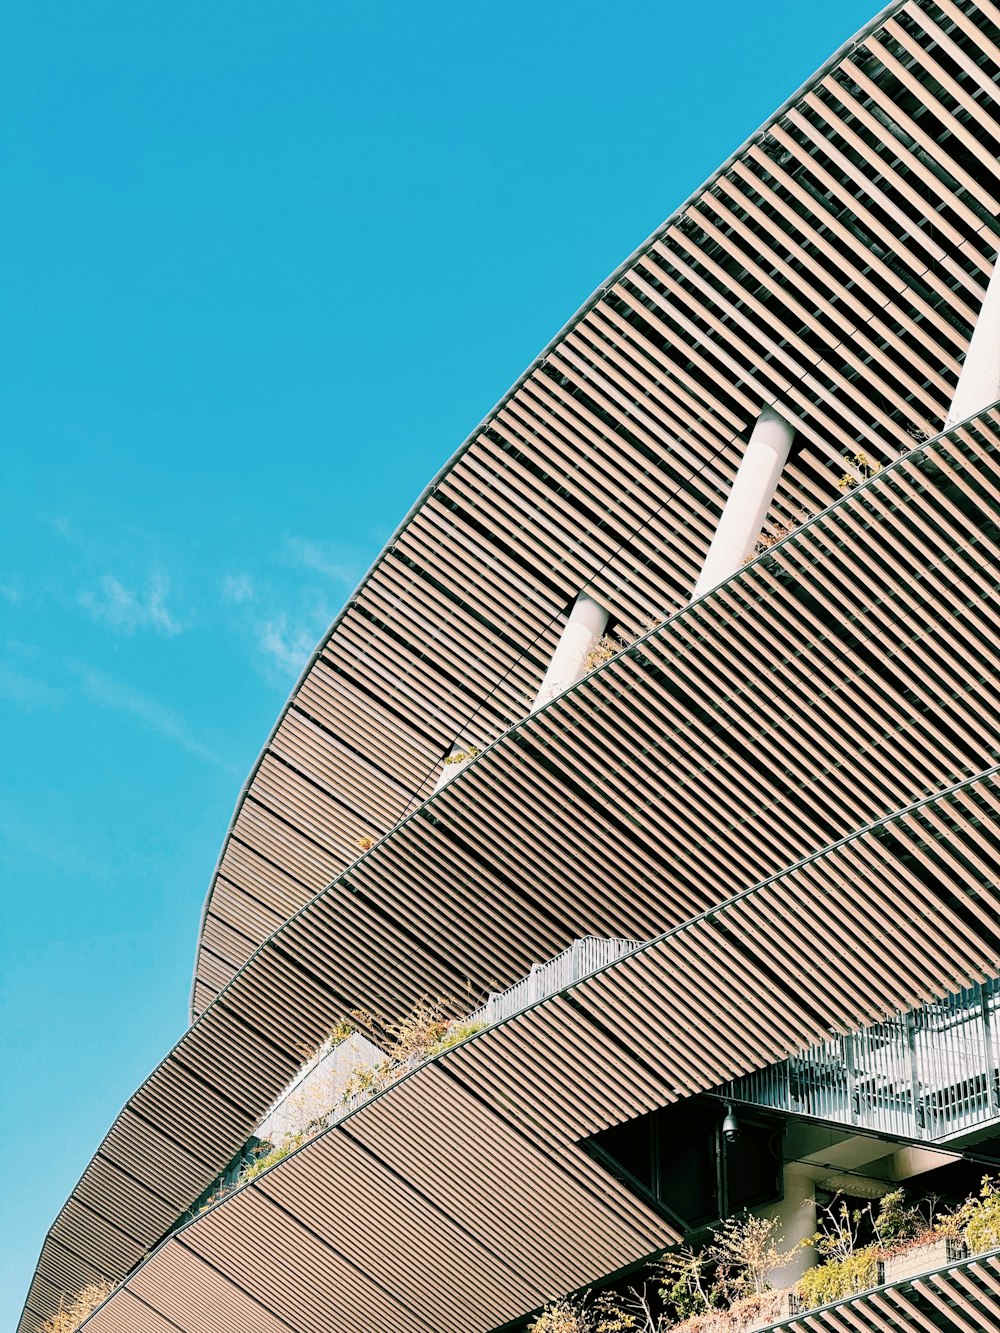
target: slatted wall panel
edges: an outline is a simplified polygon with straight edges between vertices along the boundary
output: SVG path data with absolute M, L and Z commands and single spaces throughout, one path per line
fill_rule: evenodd
M 901 3 L 890 18 L 861 38 L 694 196 L 582 310 L 454 458 L 338 620 L 278 725 L 238 811 L 210 894 L 193 995 L 199 1013 L 270 930 L 274 911 L 286 916 L 356 858 L 358 837 L 381 835 L 426 795 L 453 740 L 482 747 L 520 717 L 544 670 L 570 599 L 588 582 L 627 633 L 683 605 L 693 586 L 752 424 L 763 404 L 776 401 L 796 419 L 799 434 L 768 523 L 796 522 L 826 506 L 854 448 L 884 462 L 941 426 L 1000 241 L 1000 27 L 995 5 Z M 240 864 L 247 856 L 261 860 L 250 873 Z

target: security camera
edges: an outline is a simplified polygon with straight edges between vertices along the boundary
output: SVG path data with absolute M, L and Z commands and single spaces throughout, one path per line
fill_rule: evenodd
M 739 1123 L 730 1105 L 727 1109 L 727 1113 L 722 1125 L 722 1132 L 727 1142 L 731 1144 L 736 1142 L 739 1138 L 741 1132 Z

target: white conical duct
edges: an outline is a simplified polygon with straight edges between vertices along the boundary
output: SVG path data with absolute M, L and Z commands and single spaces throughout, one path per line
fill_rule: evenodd
M 795 427 L 772 407 L 764 407 L 752 432 L 692 595 L 693 601 L 727 579 L 740 568 L 759 535 L 794 440 Z
M 574 603 L 532 707 L 532 712 L 575 684 L 586 673 L 588 656 L 597 645 L 607 626 L 609 614 L 585 589 L 579 593 Z
M 996 262 L 966 355 L 946 422 L 948 427 L 980 413 L 1000 399 L 1000 264 Z

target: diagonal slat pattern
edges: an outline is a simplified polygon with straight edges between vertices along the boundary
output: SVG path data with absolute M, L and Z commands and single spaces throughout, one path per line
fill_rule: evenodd
M 286 709 L 241 800 L 209 895 L 193 993 L 194 1014 L 204 1008 L 271 929 L 354 861 L 359 836 L 379 837 L 425 797 L 453 740 L 482 747 L 519 719 L 544 670 L 569 601 L 588 583 L 626 634 L 685 604 L 761 405 L 777 400 L 795 417 L 799 436 L 767 522 L 773 529 L 826 507 L 854 447 L 884 462 L 941 426 L 1000 241 L 1000 26 L 996 6 L 910 0 L 863 33 L 661 228 L 581 310 L 432 483 L 329 634 Z

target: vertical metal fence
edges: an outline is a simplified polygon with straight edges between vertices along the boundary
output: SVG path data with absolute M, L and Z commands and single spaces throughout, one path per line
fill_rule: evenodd
M 504 991 L 491 993 L 486 1003 L 463 1021 L 486 1026 L 507 1019 L 536 1002 L 568 986 L 632 952 L 639 947 L 639 941 L 617 937 L 602 937 L 588 936 L 574 940 L 567 949 L 545 962 L 534 965 L 528 975 Z
M 1000 1051 L 997 1044 L 1000 979 L 995 979 L 848 1035 L 832 1037 L 776 1065 L 751 1073 L 726 1085 L 718 1092 L 733 1099 L 891 1135 L 933 1141 L 955 1138 L 1000 1118 Z
M 355 1034 L 310 1061 L 276 1102 L 257 1130 L 257 1137 L 278 1144 L 292 1135 L 313 1132 L 318 1124 L 332 1124 L 372 1096 L 384 1083 L 380 1081 L 343 1096 L 354 1075 L 385 1066 L 385 1052 L 359 1034 Z M 557 956 L 532 967 L 529 974 L 504 991 L 491 993 L 485 1003 L 453 1026 L 472 1030 L 498 1023 L 634 951 L 641 942 L 628 939 L 588 936 L 575 940 Z M 427 1058 L 418 1054 L 391 1067 L 390 1081 L 394 1081 Z

